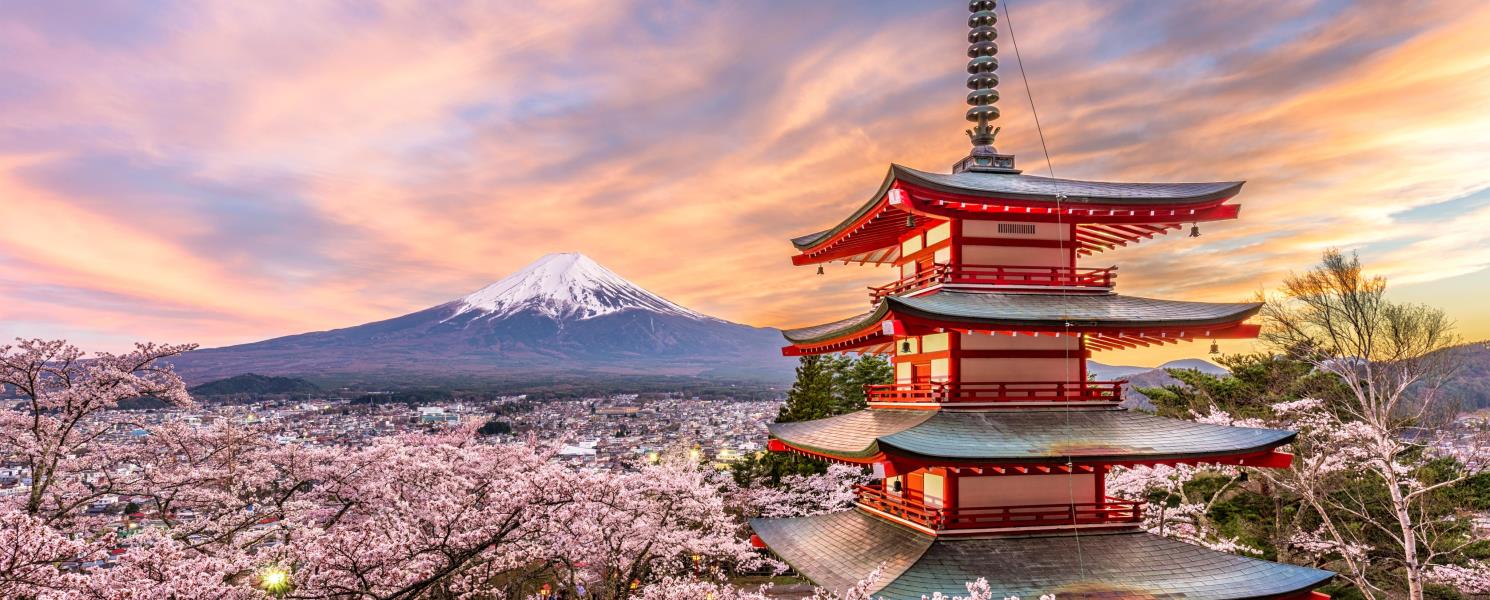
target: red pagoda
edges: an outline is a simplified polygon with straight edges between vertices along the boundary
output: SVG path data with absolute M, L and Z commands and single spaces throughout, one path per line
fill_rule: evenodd
M 1028 176 L 1015 169 L 1013 156 L 996 152 L 996 17 L 994 0 L 971 1 L 968 73 L 972 152 L 944 175 L 893 165 L 875 195 L 831 229 L 794 239 L 796 265 L 831 263 L 892 264 L 899 270 L 896 281 L 870 289 L 870 311 L 840 320 L 785 332 L 788 355 L 854 352 L 889 354 L 895 366 L 895 383 L 867 388 L 867 409 L 826 419 L 771 425 L 769 449 L 871 467 L 877 484 L 861 487 L 855 509 L 813 517 L 753 520 L 757 539 L 804 576 L 821 586 L 842 590 L 883 565 L 874 595 L 892 600 L 918 598 L 934 592 L 965 594 L 964 582 L 986 577 L 997 596 L 1055 594 L 1060 598 L 1310 598 L 1332 573 L 1219 552 L 1142 531 L 1142 504 L 1108 497 L 1104 479 L 1113 466 L 1205 463 L 1286 469 L 1293 458 L 1276 450 L 1296 436 L 1288 431 L 1221 426 L 1163 418 L 1122 409 L 1122 381 L 1089 381 L 1085 362 L 1093 351 L 1256 336 L 1259 327 L 1245 322 L 1261 308 L 1257 303 L 1203 303 L 1130 297 L 1115 293 L 1116 267 L 1080 267 L 1080 259 L 1210 221 L 1237 218 L 1240 183 L 1109 183 Z

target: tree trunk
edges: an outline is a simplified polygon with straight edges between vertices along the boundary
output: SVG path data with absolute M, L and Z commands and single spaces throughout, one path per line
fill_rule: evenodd
M 1419 563 L 1414 525 L 1408 502 L 1403 493 L 1389 461 L 1383 469 L 1392 503 L 1392 508 L 1398 523 L 1402 540 L 1409 600 L 1423 600 L 1422 577 L 1422 569 Z

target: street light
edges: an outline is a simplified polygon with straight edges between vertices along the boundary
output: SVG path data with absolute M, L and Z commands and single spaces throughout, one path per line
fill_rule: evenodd
M 291 585 L 289 569 L 276 565 L 272 565 L 261 570 L 259 577 L 259 583 L 261 588 L 265 591 L 276 596 L 281 596 L 290 589 Z

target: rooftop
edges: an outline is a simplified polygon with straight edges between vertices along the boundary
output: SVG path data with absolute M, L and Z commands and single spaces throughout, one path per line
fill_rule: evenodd
M 924 214 L 939 218 L 1031 221 L 1061 221 L 1100 228 L 1100 224 L 1158 224 L 1176 227 L 1182 223 L 1236 218 L 1239 207 L 1223 203 L 1240 192 L 1243 182 L 1128 183 L 1061 179 L 1011 173 L 965 172 L 947 174 L 931 173 L 893 164 L 878 190 L 867 202 L 832 228 L 791 239 L 795 247 L 804 254 L 793 260 L 801 264 L 843 259 L 879 262 L 890 257 L 873 254 L 878 250 L 896 245 L 900 236 L 926 224 L 926 219 L 906 225 L 906 216 Z
M 826 589 L 843 590 L 882 564 L 886 567 L 872 595 L 890 600 L 914 600 L 930 594 L 966 595 L 965 582 L 987 578 L 995 597 L 1054 595 L 1061 599 L 1134 597 L 1209 600 L 1276 597 L 1308 590 L 1328 582 L 1334 576 L 1327 571 L 1270 562 L 1224 553 L 1143 532 L 1064 534 L 1019 537 L 935 538 L 855 510 L 808 517 L 752 520 L 750 525 L 768 546 L 796 570 Z
M 1019 328 L 1023 327 L 1046 328 L 1067 332 L 1124 328 L 1197 328 L 1187 337 L 1207 337 L 1204 330 L 1234 326 L 1255 314 L 1261 307 L 1260 303 L 1212 303 L 1153 299 L 1112 294 L 1054 294 L 943 291 L 912 297 L 887 296 L 866 313 L 815 326 L 784 330 L 783 335 L 794 344 L 813 344 L 844 337 L 865 330 L 892 315 L 897 318 L 916 317 L 941 322 L 979 327 Z
M 1078 463 L 1137 463 L 1222 458 L 1262 454 L 1292 441 L 1297 434 L 1291 431 L 1225 426 L 1171 419 L 1115 408 L 1032 409 L 995 411 L 935 411 L 872 409 L 811 421 L 770 424 L 770 435 L 795 448 L 814 453 L 850 459 L 869 459 L 882 453 L 943 463 L 1064 464 L 1068 459 Z

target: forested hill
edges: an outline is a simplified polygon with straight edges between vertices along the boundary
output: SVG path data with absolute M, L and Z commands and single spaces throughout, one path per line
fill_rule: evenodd
M 292 377 L 267 376 L 251 373 L 216 380 L 190 388 L 189 392 L 194 396 L 263 395 L 296 394 L 314 393 L 320 389 L 308 380 Z
M 1442 398 L 1446 401 L 1459 403 L 1465 411 L 1490 408 L 1490 339 L 1462 345 L 1442 351 L 1449 354 L 1456 368 L 1450 379 L 1441 390 Z

